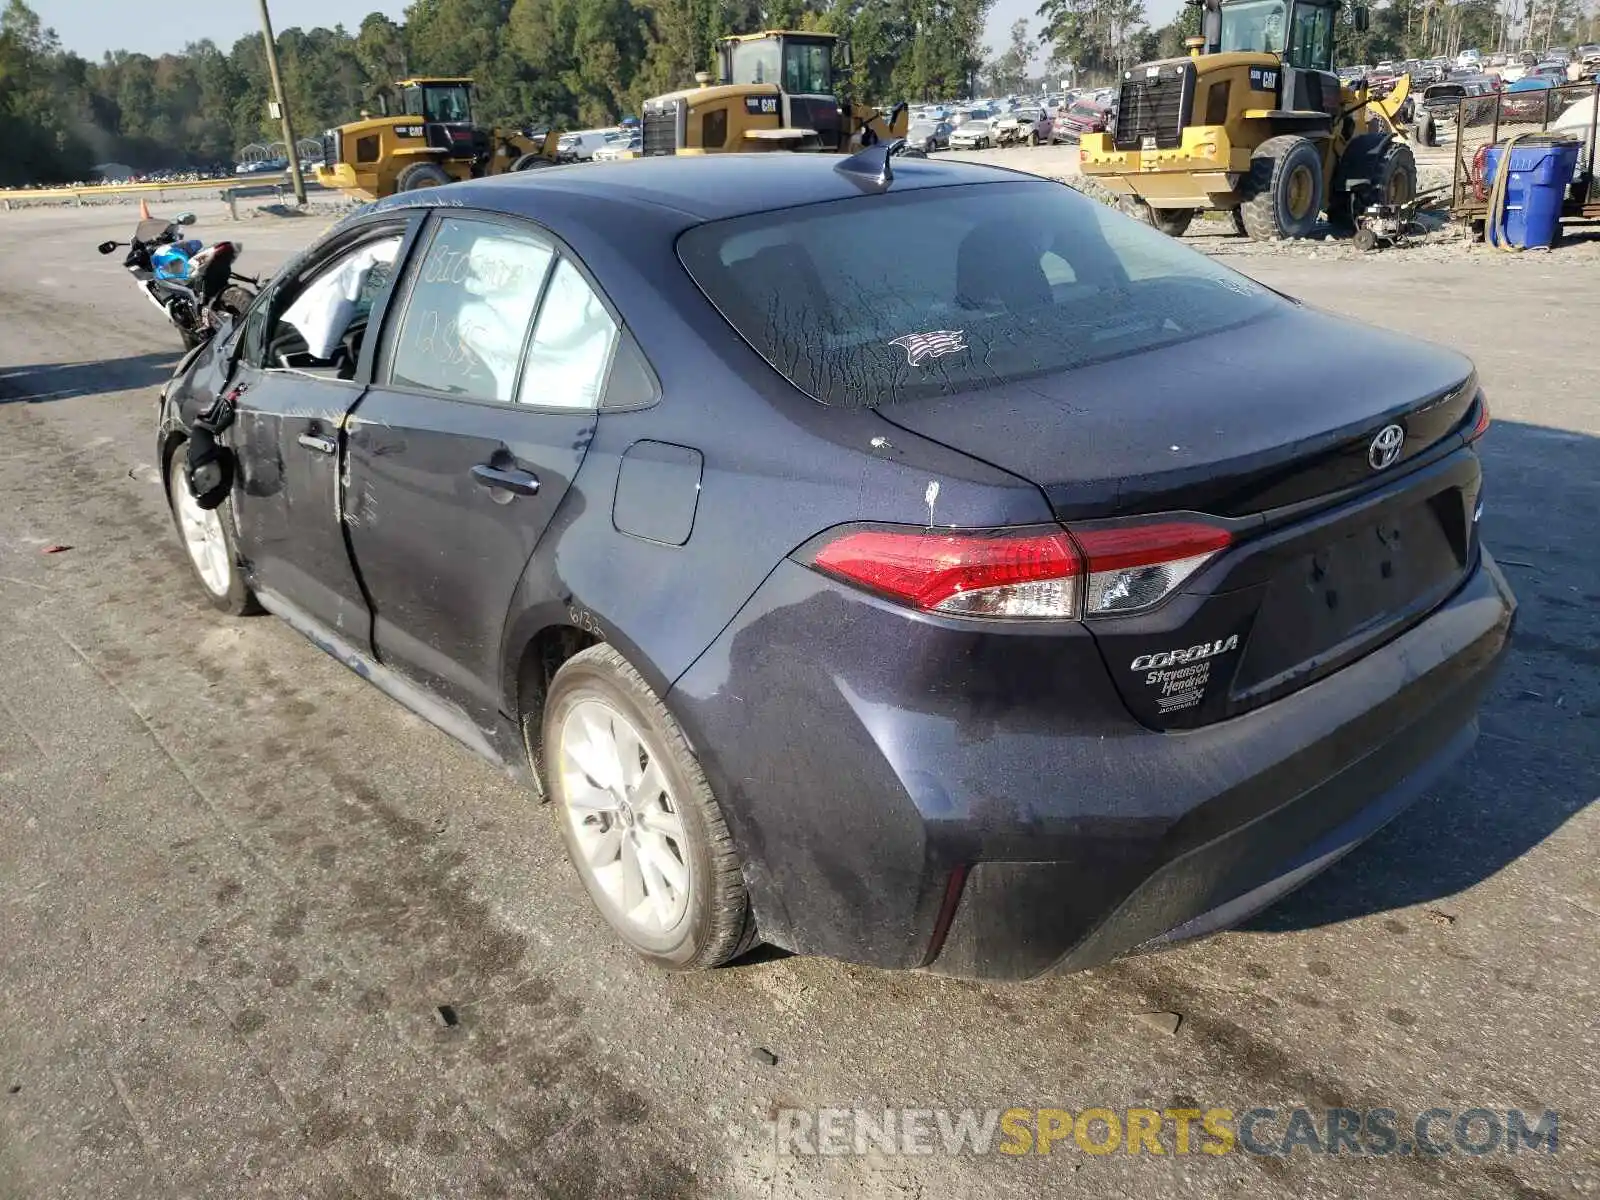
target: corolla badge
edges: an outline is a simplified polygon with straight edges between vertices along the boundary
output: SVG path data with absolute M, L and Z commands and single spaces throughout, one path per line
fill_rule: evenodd
M 903 348 L 906 352 L 908 365 L 915 366 L 930 358 L 935 358 L 968 350 L 965 331 L 940 330 L 905 335 L 891 340 L 889 344 Z
M 1399 458 L 1406 434 L 1399 424 L 1390 424 L 1381 429 L 1375 436 L 1369 446 L 1368 453 L 1369 464 L 1373 470 L 1380 471 L 1389 467 Z

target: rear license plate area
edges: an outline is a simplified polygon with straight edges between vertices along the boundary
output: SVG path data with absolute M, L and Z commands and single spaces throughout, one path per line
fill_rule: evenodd
M 1463 493 L 1451 487 L 1417 503 L 1382 513 L 1339 535 L 1318 542 L 1287 557 L 1269 582 L 1231 688 L 1232 699 L 1240 706 L 1262 701 L 1269 694 L 1309 681 L 1304 676 L 1326 672 L 1399 632 L 1443 600 L 1457 585 L 1467 564 L 1469 540 Z

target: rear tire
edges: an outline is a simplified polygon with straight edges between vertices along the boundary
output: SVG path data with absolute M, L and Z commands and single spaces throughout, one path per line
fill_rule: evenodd
M 1423 145 L 1429 147 L 1437 147 L 1439 143 L 1436 125 L 1431 114 L 1424 109 L 1418 116 L 1415 127 L 1417 139 Z
M 1241 208 L 1244 224 L 1249 236 L 1258 241 L 1305 238 L 1314 230 L 1324 204 L 1325 184 L 1321 155 L 1315 141 L 1296 135 L 1282 135 L 1264 141 L 1252 155 L 1250 173 L 1239 189 L 1244 198 Z
M 417 162 L 409 165 L 400 171 L 396 178 L 396 192 L 404 192 L 446 185 L 452 182 L 451 177 L 437 164 L 430 162 Z
M 254 299 L 253 295 L 244 289 L 235 285 L 231 285 L 223 290 L 215 305 L 217 310 L 226 313 L 236 320 L 242 317 Z
M 545 781 L 571 861 L 599 911 L 626 944 L 647 961 L 670 970 L 704 970 L 721 965 L 754 945 L 756 932 L 736 850 L 716 800 L 679 725 L 634 667 L 612 646 L 601 644 L 582 651 L 564 663 L 551 682 L 541 724 Z

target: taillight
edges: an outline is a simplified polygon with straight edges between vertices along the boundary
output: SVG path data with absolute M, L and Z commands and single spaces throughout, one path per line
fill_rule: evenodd
M 1491 422 L 1490 411 L 1486 394 L 1479 390 L 1476 397 L 1478 409 L 1478 415 L 1473 427 L 1466 436 L 1465 440 L 1469 444 L 1481 438 L 1489 429 Z
M 1137 611 L 1157 604 L 1232 541 L 1229 532 L 1200 522 L 1161 522 L 1074 529 L 1073 534 L 1089 563 L 1084 611 L 1090 616 Z
M 856 530 L 828 542 L 811 559 L 816 568 L 926 611 L 969 616 L 1049 619 L 1077 617 L 1081 560 L 1066 532 L 1032 530 L 975 535 L 916 531 Z
M 979 533 L 960 533 L 899 529 L 855 529 L 828 540 L 807 559 L 816 569 L 924 611 L 970 617 L 1056 620 L 1137 612 L 1159 603 L 1232 541 L 1226 530 L 1196 521 L 1159 520 L 1071 529 L 1030 528 Z

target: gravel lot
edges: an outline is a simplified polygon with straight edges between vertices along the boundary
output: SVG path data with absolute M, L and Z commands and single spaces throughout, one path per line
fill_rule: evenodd
M 1330 243 L 1258 248 L 1200 226 L 1194 244 L 1305 300 L 1460 347 L 1478 360 L 1497 421 L 1486 442 L 1486 534 L 1523 601 L 1517 644 L 1485 710 L 1477 752 L 1396 825 L 1247 928 L 1180 951 L 1025 986 L 996 987 L 770 955 L 707 976 L 673 977 L 642 969 L 606 935 L 565 863 L 555 825 L 522 791 L 270 619 L 222 620 L 202 603 L 169 526 L 152 456 L 153 395 L 177 358 L 177 339 L 94 243 L 127 234 L 127 211 L 84 207 L 0 214 L 0 823 L 0 1197 L 963 1196 L 1573 1197 L 1600 1193 L 1600 978 L 1600 823 L 1594 801 L 1600 770 L 1600 564 L 1591 535 L 1600 504 L 1600 407 L 1593 382 L 1596 242 L 1512 258 L 1458 243 L 1361 257 Z M 1558 1109 L 1560 1152 L 1428 1157 L 1089 1155 L 1064 1142 L 1050 1155 L 805 1157 L 776 1153 L 770 1117 L 784 1106 L 1120 1107 Z M 328 223 L 328 217 L 240 222 L 246 268 L 265 269 Z M 1138 1018 L 1154 1010 L 1183 1016 L 1170 1036 Z M 1066 150 L 1009 151 L 1040 171 Z M 222 228 L 215 203 L 199 206 L 206 237 Z

